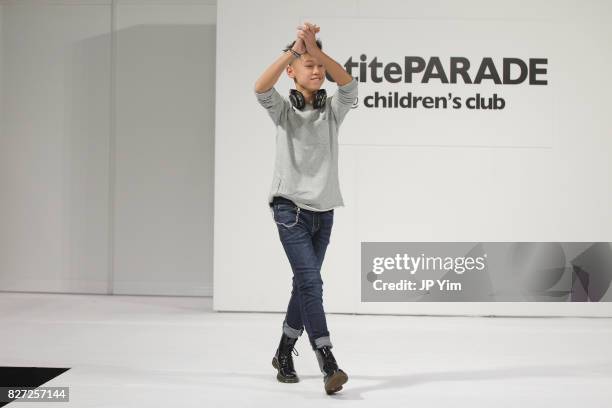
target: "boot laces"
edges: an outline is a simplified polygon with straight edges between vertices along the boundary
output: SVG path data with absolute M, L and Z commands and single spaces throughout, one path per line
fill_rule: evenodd
M 296 355 L 297 356 L 299 356 L 299 353 L 295 347 L 293 347 L 289 353 L 279 353 L 279 361 L 281 365 L 286 366 L 288 365 L 291 358 L 292 353 Z

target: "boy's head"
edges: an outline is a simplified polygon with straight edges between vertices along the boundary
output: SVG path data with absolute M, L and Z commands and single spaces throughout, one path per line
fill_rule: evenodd
M 312 93 L 320 89 L 325 79 L 326 72 L 323 63 L 305 51 L 300 58 L 295 59 L 287 66 L 286 71 L 288 76 L 293 79 L 296 84 Z M 294 41 L 287 45 L 284 51 L 291 49 L 296 42 Z M 320 50 L 322 48 L 322 42 L 317 38 L 316 43 Z

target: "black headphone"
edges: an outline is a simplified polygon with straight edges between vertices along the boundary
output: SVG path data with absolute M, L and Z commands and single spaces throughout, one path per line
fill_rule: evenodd
M 302 93 L 296 89 L 291 89 L 290 92 L 289 98 L 293 106 L 298 109 L 302 111 L 305 106 L 305 101 L 304 97 Z M 326 102 L 327 95 L 325 89 L 320 89 L 315 92 L 313 103 L 313 109 L 319 109 L 324 107 Z

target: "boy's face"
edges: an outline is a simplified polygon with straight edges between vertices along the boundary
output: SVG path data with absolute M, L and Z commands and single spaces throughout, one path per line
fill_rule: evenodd
M 287 67 L 287 73 L 289 77 L 294 79 L 300 86 L 312 92 L 314 92 L 320 89 L 325 79 L 325 68 L 322 63 L 308 53 L 304 53 L 299 59 L 294 60 L 292 64 Z

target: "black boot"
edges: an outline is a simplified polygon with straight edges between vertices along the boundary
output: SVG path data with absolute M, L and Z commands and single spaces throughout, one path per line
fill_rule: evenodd
M 292 352 L 295 352 L 296 356 L 300 355 L 294 347 L 297 340 L 297 338 L 291 338 L 283 333 L 278 347 L 272 361 L 272 366 L 278 370 L 277 377 L 278 381 L 286 383 L 297 383 L 299 380 L 294 368 L 292 356 Z
M 343 384 L 347 382 L 348 378 L 347 374 L 343 370 L 339 369 L 336 361 L 329 346 L 324 346 L 324 347 L 316 349 L 315 352 L 321 371 L 324 375 L 324 385 L 326 393 L 330 395 L 341 390 Z

